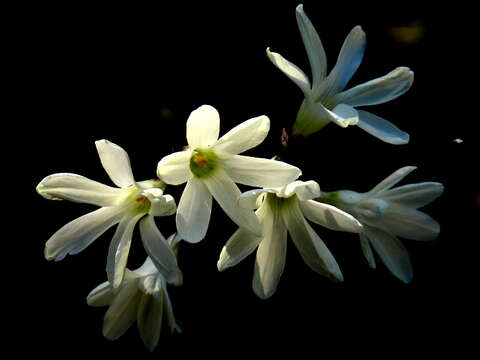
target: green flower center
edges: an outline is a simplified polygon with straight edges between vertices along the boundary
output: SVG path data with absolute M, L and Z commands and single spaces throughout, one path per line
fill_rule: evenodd
M 190 161 L 190 169 L 195 176 L 199 178 L 204 178 L 209 176 L 217 169 L 219 160 L 215 152 L 209 149 L 195 149 L 192 153 Z
M 137 211 L 139 213 L 148 213 L 150 209 L 151 203 L 149 199 L 146 196 L 142 195 L 138 195 L 135 199 L 135 206 L 134 204 L 135 211 Z

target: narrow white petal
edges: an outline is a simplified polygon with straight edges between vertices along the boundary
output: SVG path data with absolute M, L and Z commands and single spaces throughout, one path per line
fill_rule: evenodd
M 113 183 L 122 188 L 125 188 L 135 183 L 128 155 L 124 149 L 117 145 L 107 140 L 97 140 L 95 143 L 101 162 L 103 166 Z
M 252 286 L 255 293 L 260 299 L 266 299 L 272 296 L 276 290 L 285 266 L 287 242 L 287 230 L 278 211 L 274 213 L 267 210 L 263 222 L 264 235 L 257 249 Z
M 356 86 L 335 96 L 336 101 L 354 106 L 363 106 L 381 104 L 392 100 L 400 96 L 409 90 L 413 82 L 414 76 L 413 72 L 407 67 L 399 67 L 384 76 Z
M 218 139 L 220 126 L 220 119 L 218 111 L 213 107 L 209 105 L 202 105 L 191 113 L 187 121 L 187 140 L 191 149 L 202 148 L 208 147 L 214 144 Z
M 254 235 L 249 231 L 242 228 L 239 228 L 228 240 L 224 247 L 222 249 L 217 265 L 218 270 L 222 271 L 237 264 L 253 252 L 258 246 L 262 238 Z M 256 214 L 261 224 L 265 222 L 264 218 L 265 216 L 265 207 L 263 206 L 257 210 Z
M 161 190 L 159 189 L 148 189 L 141 193 L 146 196 L 150 202 L 149 214 L 153 216 L 166 216 L 173 215 L 176 211 L 176 206 L 175 199 L 170 195 L 164 195 L 154 194 L 155 190 Z
M 441 183 L 431 182 L 422 182 L 424 183 L 410 184 L 402 186 L 386 191 L 381 194 L 381 199 L 391 202 L 395 202 L 396 204 L 417 209 L 424 206 L 432 202 L 443 193 L 444 187 Z
M 236 155 L 230 158 L 222 160 L 222 164 L 223 168 L 228 175 L 234 182 L 255 187 L 264 187 L 266 188 L 283 186 L 298 178 L 301 174 L 301 170 L 296 167 L 281 161 L 253 157 L 240 155 Z
M 343 281 L 343 276 L 335 259 L 324 243 L 311 227 L 305 220 L 298 206 L 298 205 L 289 207 L 282 212 L 283 219 L 294 243 L 305 262 L 312 270 L 333 280 L 339 281 Z
M 76 254 L 82 251 L 108 229 L 119 222 L 122 215 L 122 209 L 118 207 L 104 207 L 80 217 L 70 222 L 57 231 L 47 242 L 45 246 L 45 256 L 48 261 L 54 259 L 57 261 L 61 260 L 68 254 Z
M 269 48 L 267 48 L 266 51 L 268 57 L 274 65 L 278 68 L 291 80 L 301 89 L 304 94 L 306 98 L 310 97 L 311 89 L 310 81 L 303 71 L 295 65 L 277 53 L 271 52 Z
M 394 172 L 382 181 L 367 193 L 364 195 L 367 197 L 373 197 L 384 192 L 388 190 L 399 182 L 411 172 L 417 168 L 414 166 L 407 166 L 399 169 Z
M 146 251 L 158 270 L 165 278 L 168 282 L 179 286 L 182 282 L 182 273 L 178 266 L 176 258 L 172 250 L 163 236 L 156 226 L 153 216 L 146 215 L 140 222 L 140 231 L 143 244 Z
M 351 215 L 331 205 L 311 200 L 307 201 L 299 201 L 300 208 L 304 216 L 309 220 L 315 223 L 326 227 L 332 230 L 359 233 L 362 231 L 362 224 Z
M 328 115 L 329 114 L 331 121 L 335 122 L 338 125 L 344 128 L 349 126 L 358 124 L 359 119 L 359 115 L 357 110 L 350 106 L 345 104 L 339 104 L 331 111 L 327 110 Z
M 262 115 L 243 122 L 233 128 L 219 139 L 214 146 L 214 150 L 221 152 L 234 155 L 244 152 L 259 145 L 266 137 L 270 128 L 270 119 L 266 116 Z
M 157 345 L 160 337 L 162 327 L 163 307 L 164 300 L 163 292 L 160 292 L 159 296 L 154 296 L 146 294 L 142 294 L 138 307 L 137 320 L 138 329 L 143 342 L 149 351 L 153 351 Z
M 274 189 L 267 189 L 255 189 L 247 191 L 242 193 L 238 200 L 238 203 L 242 208 L 250 210 L 254 210 L 259 208 L 263 202 L 264 194 L 268 192 L 276 193 L 278 191 Z
M 292 182 L 287 185 L 280 190 L 279 195 L 283 197 L 289 197 L 295 194 L 299 200 L 308 200 L 316 198 L 320 196 L 320 188 L 318 183 L 312 180 L 308 181 L 302 181 L 298 180 L 293 182 Z
M 167 289 L 165 287 L 164 292 L 164 311 L 166 311 L 166 315 L 169 327 L 169 331 L 173 333 L 176 329 L 176 331 L 181 332 L 181 328 L 177 325 L 175 317 L 173 312 L 173 308 L 171 302 Z
M 339 126 L 345 128 L 351 125 L 356 125 L 358 122 L 358 114 L 357 110 L 352 107 L 348 105 L 342 104 L 337 105 L 332 111 L 328 110 L 325 106 L 318 102 L 310 105 L 309 106 L 311 124 L 306 124 L 304 129 L 301 130 L 308 134 L 313 133 L 325 125 L 325 122 L 333 122 Z
M 168 184 L 177 185 L 181 184 L 186 182 L 190 176 L 190 170 L 189 165 L 192 152 L 189 150 L 184 151 L 176 152 L 162 158 L 159 162 L 157 168 L 157 176 L 163 181 Z
M 368 238 L 385 265 L 394 275 L 405 283 L 409 283 L 413 276 L 413 272 L 411 262 L 407 251 L 401 242 L 396 237 L 378 229 L 368 227 L 364 233 Z
M 109 282 L 107 281 L 94 288 L 87 297 L 87 304 L 90 306 L 99 307 L 108 305 L 112 302 L 113 298 L 113 292 Z
M 361 27 L 356 25 L 349 33 L 346 38 L 339 54 L 336 64 L 328 76 L 315 95 L 331 96 L 336 94 L 344 89 L 360 65 L 362 61 L 366 45 L 366 36 Z
M 252 232 L 259 237 L 262 233 L 261 227 L 257 218 L 254 212 L 240 207 L 238 205 L 238 198 L 240 197 L 241 193 L 237 186 L 228 176 L 223 170 L 218 170 L 215 174 L 205 179 L 204 182 L 210 192 L 220 206 L 225 212 L 238 226 L 243 227 Z
M 370 134 L 387 143 L 398 145 L 407 144 L 409 141 L 409 134 L 401 130 L 396 126 L 390 122 L 384 119 L 369 112 L 361 110 L 357 110 L 359 117 L 359 121 L 356 125 Z
M 370 267 L 374 269 L 376 268 L 376 264 L 374 255 L 371 247 L 370 242 L 366 236 L 362 233 L 359 234 L 360 238 L 360 242 L 362 251 Z
M 204 238 L 207 231 L 211 213 L 212 201 L 212 197 L 209 191 L 202 181 L 196 178 L 192 178 L 187 182 L 179 203 L 176 216 L 176 221 L 177 229 L 181 237 L 185 240 L 192 243 L 198 242 Z
M 137 316 L 138 307 L 142 294 L 139 290 L 137 281 L 133 280 L 124 283 L 117 293 L 105 315 L 103 325 L 103 334 L 107 339 L 114 340 L 123 335 L 134 322 L 136 320 Z
M 112 239 L 109 248 L 106 269 L 108 279 L 114 289 L 120 286 L 123 279 L 130 248 L 134 228 L 139 219 L 144 215 L 142 214 L 134 216 L 125 215 L 120 222 Z
M 123 200 L 126 194 L 126 191 L 118 188 L 114 188 L 89 179 L 80 175 L 69 173 L 58 173 L 46 177 L 36 187 L 37 192 L 44 197 L 50 200 L 66 200 L 75 202 L 92 204 L 103 207 L 108 206 L 115 206 Z
M 311 66 L 313 86 L 314 87 L 318 86 L 325 78 L 327 67 L 327 58 L 321 41 L 313 25 L 303 9 L 303 5 L 301 4 L 296 7 L 296 16 L 297 22 L 308 57 Z
M 382 220 L 389 232 L 397 236 L 407 239 L 414 240 L 429 241 L 435 239 L 438 235 L 440 231 L 440 225 L 430 216 L 422 212 L 405 206 L 397 205 L 392 203 L 382 214 Z

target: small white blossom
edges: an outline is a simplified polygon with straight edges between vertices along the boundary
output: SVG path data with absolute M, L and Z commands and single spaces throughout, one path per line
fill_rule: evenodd
M 228 216 L 238 225 L 258 235 L 261 235 L 261 228 L 253 211 L 242 209 L 237 206 L 237 200 L 241 193 L 236 183 L 252 186 L 271 187 L 282 186 L 296 179 L 301 173 L 300 169 L 280 161 L 237 155 L 258 145 L 264 140 L 271 124 L 267 116 L 261 116 L 248 120 L 233 128 L 219 139 L 220 118 L 216 109 L 211 106 L 203 105 L 191 113 L 187 121 L 187 133 L 188 149 L 167 156 L 160 160 L 157 170 L 159 178 L 169 184 L 177 185 L 187 182 L 179 203 L 176 218 L 177 229 L 182 238 L 190 242 L 198 242 L 205 237 L 211 214 L 212 196 L 216 200 Z
M 354 109 L 358 106 L 365 106 L 385 103 L 398 97 L 407 91 L 413 83 L 413 73 L 408 67 L 399 67 L 384 76 L 356 86 L 348 90 L 344 90 L 347 84 L 358 68 L 362 60 L 366 43 L 365 34 L 360 26 L 356 26 L 348 35 L 341 50 L 335 66 L 327 76 L 327 62 L 325 52 L 321 41 L 310 20 L 305 13 L 301 4 L 296 9 L 297 22 L 310 63 L 313 78 L 312 83 L 303 71 L 277 53 L 272 52 L 267 47 L 267 54 L 270 60 L 298 86 L 304 94 L 305 98 L 298 112 L 296 121 L 292 129 L 293 134 L 306 136 L 315 133 L 329 123 L 333 122 L 342 127 L 356 125 L 372 135 L 388 143 L 395 144 L 406 144 L 409 140 L 409 135 L 398 128 L 390 122 L 367 111 Z
M 119 188 L 114 188 L 89 179 L 80 175 L 68 173 L 59 173 L 48 176 L 39 183 L 36 189 L 39 194 L 48 199 L 55 200 L 65 200 L 96 205 L 99 209 L 70 222 L 57 231 L 47 242 L 45 248 L 45 257 L 49 260 L 61 260 L 68 254 L 77 254 L 83 250 L 112 226 L 119 224 L 110 244 L 107 262 L 107 275 L 113 286 L 118 287 L 122 281 L 135 225 L 140 219 L 140 228 L 145 249 L 161 269 L 169 282 L 179 283 L 183 280 L 175 258 L 155 223 L 153 217 L 171 215 L 175 213 L 176 205 L 172 196 L 163 194 L 162 184 L 159 180 L 135 181 L 132 172 L 128 155 L 121 147 L 106 140 L 100 140 L 95 143 L 102 164 L 110 178 Z
M 137 321 L 139 333 L 145 345 L 150 351 L 154 350 L 158 343 L 162 329 L 163 318 L 166 317 L 170 332 L 181 331 L 176 323 L 169 295 L 167 291 L 167 281 L 155 266 L 151 258 L 147 257 L 143 265 L 134 271 L 125 268 L 125 276 L 122 283 L 117 289 L 113 289 L 110 282 L 106 281 L 93 289 L 87 297 L 87 303 L 92 307 L 109 306 L 103 320 L 103 334 L 107 339 L 114 340 L 124 334 L 133 323 Z M 172 236 L 168 242 L 171 243 Z
M 351 214 L 363 224 L 364 230 L 360 235 L 361 245 L 365 256 L 371 267 L 375 269 L 375 261 L 371 247 L 373 247 L 389 270 L 397 277 L 405 283 L 410 282 L 413 276 L 412 266 L 408 253 L 398 237 L 414 240 L 427 241 L 435 239 L 439 234 L 440 226 L 433 218 L 417 209 L 430 203 L 443 193 L 444 188 L 441 183 L 431 182 L 404 185 L 391 189 L 417 167 L 407 166 L 396 171 L 367 193 L 359 193 L 348 190 L 333 192 L 324 194 L 321 199 L 334 205 Z
M 300 254 L 308 266 L 316 272 L 337 281 L 343 281 L 343 276 L 335 259 L 324 243 L 308 223 L 305 218 L 330 229 L 357 233 L 361 232 L 361 224 L 350 215 L 333 206 L 312 200 L 320 195 L 319 185 L 313 181 L 295 181 L 281 188 L 269 188 L 252 190 L 243 193 L 239 201 L 242 207 L 257 208 L 256 214 L 263 228 L 263 236 L 258 237 L 240 228 L 231 237 L 223 248 L 218 261 L 217 266 L 220 271 L 237 264 L 257 248 L 253 282 L 253 289 L 257 296 L 264 299 L 272 296 L 277 287 L 285 265 L 287 241 L 287 232 L 289 233 Z

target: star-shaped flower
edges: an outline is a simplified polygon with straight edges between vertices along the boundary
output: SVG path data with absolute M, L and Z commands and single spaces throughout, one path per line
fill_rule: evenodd
M 256 189 L 243 193 L 240 199 L 240 205 L 244 207 L 258 207 L 256 213 L 263 228 L 263 236 L 258 237 L 251 233 L 240 228 L 232 235 L 223 248 L 217 266 L 220 272 L 237 264 L 257 248 L 253 282 L 253 289 L 257 296 L 264 299 L 272 296 L 277 287 L 285 265 L 287 242 L 287 233 L 289 233 L 302 258 L 311 269 L 320 274 L 337 281 L 343 281 L 343 276 L 335 259 L 329 250 L 305 218 L 313 222 L 334 230 L 345 231 L 357 233 L 361 231 L 361 224 L 350 215 L 333 206 L 312 200 L 320 195 L 320 189 L 318 183 L 311 181 L 295 181 L 281 188 Z
M 204 238 L 209 224 L 213 196 L 229 217 L 238 225 L 258 235 L 261 235 L 261 228 L 253 211 L 239 208 L 236 203 L 241 192 L 235 183 L 258 187 L 275 187 L 282 186 L 296 179 L 302 173 L 298 168 L 280 161 L 237 155 L 258 145 L 263 141 L 269 131 L 270 123 L 268 117 L 260 116 L 243 122 L 219 138 L 220 119 L 217 110 L 211 106 L 203 105 L 191 113 L 187 121 L 187 133 L 188 149 L 164 157 L 158 164 L 157 174 L 162 181 L 175 185 L 187 183 L 179 202 L 176 218 L 177 229 L 182 238 L 190 242 L 198 242 Z
M 365 34 L 360 26 L 356 26 L 348 35 L 341 50 L 335 66 L 327 76 L 327 62 L 325 52 L 321 41 L 311 22 L 303 10 L 303 6 L 299 5 L 296 10 L 297 21 L 309 60 L 313 78 L 312 83 L 303 71 L 277 53 L 272 52 L 267 47 L 267 54 L 270 60 L 300 88 L 304 94 L 305 98 L 299 110 L 292 131 L 293 135 L 300 135 L 307 136 L 316 132 L 332 121 L 342 127 L 356 125 L 372 135 L 388 143 L 395 144 L 404 144 L 409 142 L 409 135 L 388 121 L 367 111 L 356 109 L 356 107 L 380 104 L 395 99 L 407 91 L 413 83 L 413 73 L 408 67 L 399 67 L 384 76 L 356 86 L 344 91 L 347 84 L 361 63 L 366 45 Z
M 435 239 L 439 234 L 440 226 L 433 218 L 417 209 L 430 203 L 443 193 L 444 188 L 441 183 L 431 182 L 404 185 L 391 189 L 417 167 L 409 166 L 397 170 L 368 192 L 362 193 L 346 190 L 324 193 L 320 199 L 334 205 L 351 214 L 363 224 L 364 228 L 360 236 L 362 249 L 369 264 L 372 268 L 376 267 L 371 245 L 375 249 L 381 259 L 390 271 L 401 280 L 406 283 L 410 282 L 413 276 L 412 265 L 407 251 L 397 236 L 402 238 L 423 241 L 429 241 Z
M 161 334 L 163 318 L 167 319 L 170 332 L 180 331 L 174 316 L 170 299 L 167 289 L 167 281 L 155 266 L 151 258 L 147 257 L 143 265 L 134 271 L 125 268 L 125 277 L 118 289 L 113 289 L 110 282 L 106 281 L 91 291 L 87 298 L 87 303 L 91 306 L 99 307 L 104 306 L 109 306 L 103 320 L 103 335 L 110 340 L 115 340 L 125 333 L 132 324 L 137 321 L 139 333 L 145 345 L 150 351 L 154 350 L 158 343 Z M 169 237 L 170 244 L 173 237 Z
M 66 200 L 99 206 L 101 208 L 68 223 L 55 233 L 47 242 L 45 248 L 45 257 L 49 260 L 61 260 L 68 254 L 77 254 L 83 250 L 112 226 L 119 224 L 110 244 L 107 262 L 107 275 L 114 288 L 119 286 L 123 278 L 135 225 L 140 219 L 140 228 L 145 249 L 158 265 L 163 268 L 166 279 L 172 283 L 181 283 L 182 274 L 177 265 L 176 259 L 156 225 L 153 217 L 171 215 L 175 213 L 176 205 L 172 196 L 163 194 L 164 185 L 160 180 L 135 181 L 132 172 L 128 155 L 121 147 L 106 140 L 100 140 L 95 143 L 102 164 L 110 178 L 119 188 L 111 187 L 89 179 L 80 175 L 68 173 L 59 173 L 48 176 L 39 183 L 36 189 L 39 194 L 50 200 Z

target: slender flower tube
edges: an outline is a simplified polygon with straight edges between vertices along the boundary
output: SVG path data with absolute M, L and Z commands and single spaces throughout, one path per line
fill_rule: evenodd
M 160 271 L 155 266 L 151 258 L 147 257 L 143 265 L 134 271 L 125 270 L 125 277 L 119 288 L 114 290 L 109 281 L 104 282 L 91 291 L 87 298 L 88 305 L 96 307 L 109 306 L 103 321 L 103 335 L 110 340 L 115 340 L 125 333 L 132 324 L 137 321 L 139 333 L 146 347 L 152 352 L 157 345 L 162 331 L 163 318 L 166 317 L 170 332 L 181 331 L 176 322 L 167 288 L 167 282 Z M 169 240 L 169 244 L 172 244 L 173 235 Z
M 410 136 L 388 121 L 367 111 L 356 109 L 357 106 L 366 106 L 384 103 L 394 99 L 405 93 L 411 86 L 413 82 L 413 73 L 408 67 L 399 67 L 384 76 L 356 86 L 344 91 L 347 84 L 358 68 L 362 60 L 366 44 L 365 34 L 359 25 L 354 27 L 348 35 L 342 47 L 335 66 L 327 76 L 327 60 L 322 43 L 310 20 L 305 13 L 301 4 L 296 9 L 296 16 L 298 25 L 309 60 L 313 79 L 311 84 L 306 74 L 295 65 L 276 53 L 267 48 L 267 55 L 271 61 L 301 89 L 305 97 L 298 112 L 292 131 L 293 135 L 300 135 L 307 136 L 320 130 L 328 123 L 333 122 L 342 127 L 356 125 L 365 131 L 387 143 L 396 144 L 407 144 Z
M 309 224 L 306 219 L 330 229 L 357 233 L 361 231 L 362 226 L 354 217 L 330 205 L 312 200 L 320 195 L 319 185 L 313 181 L 295 181 L 281 188 L 268 188 L 251 190 L 242 194 L 239 202 L 240 206 L 250 208 L 257 208 L 256 214 L 263 228 L 263 236 L 258 237 L 241 228 L 232 235 L 222 250 L 217 265 L 219 272 L 235 265 L 257 249 L 252 287 L 258 297 L 265 299 L 273 295 L 277 287 L 285 265 L 287 241 L 287 233 L 289 233 L 300 254 L 306 263 L 312 270 L 333 280 L 343 281 L 343 276 L 337 263 L 330 251 Z
M 404 282 L 409 283 L 413 276 L 411 261 L 407 251 L 397 236 L 403 238 L 412 240 L 427 241 L 435 239 L 440 231 L 440 226 L 433 218 L 417 209 L 430 203 L 443 193 L 444 187 L 441 183 L 431 182 L 404 185 L 391 189 L 417 167 L 409 166 L 397 170 L 367 193 L 360 193 L 348 190 L 325 193 L 320 197 L 320 201 L 325 201 L 351 214 L 363 224 L 363 230 L 360 234 L 360 241 L 364 255 L 372 268 L 376 267 L 372 246 L 391 273 Z
M 182 282 L 182 274 L 177 265 L 176 259 L 154 222 L 154 216 L 167 216 L 175 213 L 176 205 L 172 196 L 163 194 L 165 184 L 158 180 L 151 180 L 136 182 L 133 176 L 128 155 L 121 147 L 106 140 L 100 140 L 95 143 L 102 165 L 111 179 L 118 188 L 111 187 L 89 179 L 80 175 L 68 173 L 59 173 L 48 176 L 39 183 L 36 189 L 39 194 L 50 200 L 65 200 L 96 205 L 100 208 L 65 225 L 48 240 L 45 247 L 45 257 L 49 260 L 61 260 L 68 254 L 77 254 L 83 250 L 112 226 L 119 224 L 110 244 L 106 268 L 109 281 L 115 289 L 122 281 L 135 225 L 139 221 L 144 246 L 147 252 L 161 269 L 168 282 L 178 284 Z
M 258 187 L 275 187 L 282 186 L 296 179 L 301 173 L 300 169 L 280 161 L 237 155 L 258 145 L 264 140 L 269 130 L 270 122 L 267 116 L 260 116 L 243 122 L 219 138 L 220 117 L 216 109 L 208 105 L 203 105 L 191 113 L 187 121 L 186 132 L 189 149 L 163 157 L 158 164 L 157 174 L 160 179 L 168 184 L 178 185 L 187 182 L 179 203 L 176 218 L 177 229 L 183 239 L 191 243 L 199 242 L 205 237 L 211 214 L 212 196 L 216 200 L 228 216 L 238 225 L 256 234 L 261 236 L 261 227 L 253 211 L 237 207 L 237 199 L 242 194 L 235 183 Z

